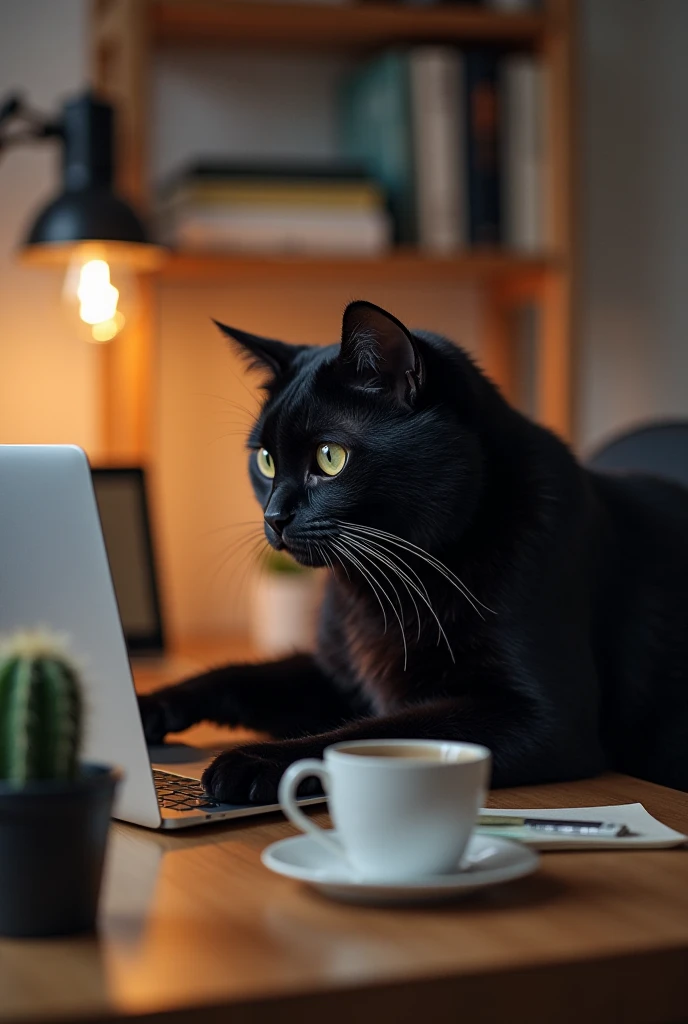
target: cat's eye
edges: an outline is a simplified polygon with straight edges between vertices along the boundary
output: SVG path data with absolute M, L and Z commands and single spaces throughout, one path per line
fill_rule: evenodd
M 319 445 L 316 451 L 316 460 L 319 467 L 327 476 L 336 476 L 342 471 L 346 463 L 348 454 L 347 450 L 341 445 L 333 443 Z
M 265 448 L 260 448 L 257 453 L 257 463 L 260 473 L 265 477 L 271 479 L 275 477 L 275 466 L 273 458 Z

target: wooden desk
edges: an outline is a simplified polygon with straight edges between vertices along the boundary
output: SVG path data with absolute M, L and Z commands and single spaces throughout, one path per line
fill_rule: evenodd
M 118 824 L 113 827 L 100 936 L 59 942 L 0 942 L 0 1021 L 135 1021 L 153 1014 L 175 1024 L 260 1024 L 289 1022 L 327 1024 L 489 1022 L 500 1024 L 596 1023 L 666 1024 L 688 1021 L 688 851 L 549 853 L 536 875 L 454 904 L 411 910 L 361 908 L 331 903 L 298 883 L 272 875 L 260 865 L 259 854 L 268 843 L 294 833 L 290 824 L 274 816 L 168 836 Z M 493 806 L 558 806 L 639 801 L 670 826 L 688 832 L 688 796 L 615 774 L 594 781 L 498 792 Z

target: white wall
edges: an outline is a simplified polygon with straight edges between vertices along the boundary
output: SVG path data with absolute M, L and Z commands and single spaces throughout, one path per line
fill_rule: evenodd
M 688 416 L 688 60 L 688 3 L 684 0 L 584 0 L 582 7 L 581 70 L 581 180 L 580 224 L 583 267 L 579 380 L 579 439 L 584 447 L 592 446 L 611 432 L 650 417 Z
M 157 53 L 152 82 L 152 107 L 151 173 L 154 183 L 191 160 L 207 157 L 251 160 L 328 159 L 337 152 L 336 89 L 352 60 L 337 54 L 259 52 L 167 47 Z
M 45 144 L 0 152 L 0 442 L 75 442 L 89 448 L 96 442 L 95 351 L 72 334 L 68 322 L 61 319 L 58 302 L 60 279 L 56 272 L 31 270 L 17 266 L 13 254 L 38 206 L 51 196 L 57 185 L 57 145 Z M 82 87 L 86 62 L 86 6 L 83 0 L 0 0 L 0 98 L 18 87 L 38 110 L 55 111 L 61 99 Z

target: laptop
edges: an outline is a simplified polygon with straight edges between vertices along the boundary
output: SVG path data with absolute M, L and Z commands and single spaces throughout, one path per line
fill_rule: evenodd
M 173 829 L 278 811 L 280 805 L 233 805 L 214 802 L 203 794 L 199 780 L 210 755 L 199 750 L 179 761 L 178 748 L 159 748 L 151 753 L 146 744 L 96 502 L 90 467 L 85 452 L 76 446 L 0 446 L 0 636 L 25 628 L 47 628 L 66 636 L 71 653 L 81 668 L 85 686 L 86 724 L 83 760 L 120 766 L 125 771 L 113 811 L 116 818 L 150 828 Z M 303 804 L 320 802 L 318 798 L 304 799 Z
M 166 657 L 166 634 L 159 592 L 157 568 L 149 513 L 145 471 L 141 466 L 118 466 L 114 467 L 92 467 L 91 471 L 95 495 L 123 631 L 130 657 L 151 663 L 164 662 Z

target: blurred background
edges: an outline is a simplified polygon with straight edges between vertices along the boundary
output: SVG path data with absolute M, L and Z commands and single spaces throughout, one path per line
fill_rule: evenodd
M 5 121 L 7 145 L 0 146 L 0 442 L 83 445 L 96 467 L 144 467 L 166 636 L 175 647 L 194 638 L 244 636 L 250 628 L 262 649 L 279 649 L 306 627 L 295 618 L 285 640 L 264 635 L 271 608 L 310 607 L 311 590 L 283 564 L 267 567 L 274 586 L 256 613 L 254 539 L 261 521 L 247 481 L 243 437 L 257 403 L 253 385 L 209 318 L 294 342 L 322 344 L 337 340 L 342 308 L 352 298 L 370 298 L 410 324 L 444 333 L 473 352 L 516 404 L 563 435 L 583 456 L 617 432 L 644 421 L 686 416 L 688 361 L 688 206 L 683 195 L 688 174 L 688 5 L 682 0 L 487 0 L 481 3 L 264 3 L 254 0 L 0 0 L 0 102 L 17 93 L 25 105 Z M 59 119 L 64 103 L 91 86 L 115 108 L 114 159 L 116 188 L 146 222 L 155 257 L 138 262 L 103 251 L 53 260 L 54 238 L 20 251 L 40 208 L 64 187 L 59 138 L 19 139 L 36 112 Z M 120 304 L 88 318 L 88 302 L 101 294 Z

